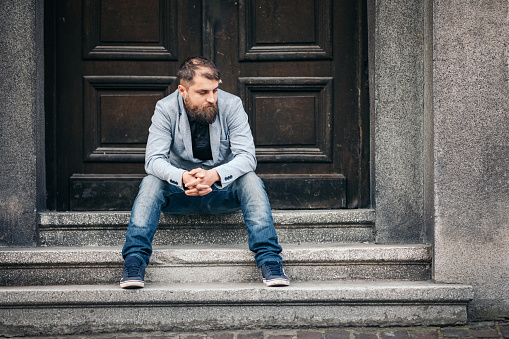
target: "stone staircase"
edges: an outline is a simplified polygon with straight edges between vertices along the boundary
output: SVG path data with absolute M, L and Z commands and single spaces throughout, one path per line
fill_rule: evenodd
M 122 290 L 118 286 L 122 268 L 121 248 L 129 216 L 129 212 L 74 213 L 70 212 L 45 212 L 40 215 L 40 248 L 0 248 L 0 336 L 27 335 L 58 335 L 139 331 L 174 331 L 313 327 L 451 325 L 466 322 L 466 307 L 473 294 L 470 286 L 431 283 L 431 246 L 422 244 L 406 245 L 380 245 L 374 243 L 374 210 L 329 210 L 325 211 L 274 211 L 275 225 L 284 250 L 285 271 L 292 281 L 291 286 L 283 288 L 267 288 L 261 282 L 261 276 L 247 247 L 247 238 L 241 215 L 173 217 L 163 216 L 156 236 L 154 253 L 146 273 L 146 288 L 138 290 Z

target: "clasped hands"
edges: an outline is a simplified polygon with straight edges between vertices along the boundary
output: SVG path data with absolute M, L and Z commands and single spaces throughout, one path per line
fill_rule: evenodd
M 182 180 L 183 184 L 186 189 L 185 194 L 189 196 L 203 196 L 213 191 L 211 187 L 215 182 L 220 181 L 220 177 L 215 169 L 207 170 L 201 168 L 197 168 L 190 171 L 185 171 L 182 176 Z

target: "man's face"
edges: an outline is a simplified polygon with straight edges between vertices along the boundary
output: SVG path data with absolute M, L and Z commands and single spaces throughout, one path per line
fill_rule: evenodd
M 180 85 L 179 84 L 178 89 L 184 100 L 184 102 L 187 113 L 195 119 L 202 123 L 212 123 L 217 115 L 218 109 L 217 104 L 218 88 L 219 82 L 216 80 L 211 80 L 197 74 L 193 79 L 193 84 L 188 86 Z

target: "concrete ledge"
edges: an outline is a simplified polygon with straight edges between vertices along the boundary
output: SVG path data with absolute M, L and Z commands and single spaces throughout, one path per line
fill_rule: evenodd
M 373 242 L 374 238 L 374 210 L 300 210 L 298 211 L 273 211 L 274 220 L 280 242 L 287 243 L 316 243 L 323 242 L 336 243 L 340 242 L 345 243 Z M 126 230 L 131 212 L 44 212 L 39 214 L 40 246 L 119 246 L 123 244 Z M 247 243 L 247 234 L 241 214 L 228 214 L 224 215 L 209 215 L 173 216 L 161 215 L 158 231 L 154 240 L 154 245 L 214 244 L 218 245 Z
M 358 210 L 276 210 L 272 211 L 275 225 L 329 225 L 333 224 L 338 225 L 374 225 L 375 213 L 373 209 L 360 209 Z M 130 212 L 41 212 L 39 215 L 39 223 L 40 227 L 47 227 L 56 226 L 61 227 L 84 226 L 125 226 L 129 223 Z M 193 226 L 202 225 L 216 226 L 217 225 L 234 225 L 243 224 L 243 218 L 241 213 L 234 214 L 214 215 L 204 215 L 172 216 L 161 214 L 160 226 L 181 225 Z
M 283 254 L 285 262 L 304 263 L 322 263 L 327 262 L 334 263 L 338 261 L 359 262 L 431 262 L 431 246 L 423 244 L 411 245 L 343 244 L 327 244 L 301 245 L 289 244 L 284 246 Z M 0 253 L 0 265 L 58 265 L 89 264 L 94 263 L 98 265 L 105 264 L 122 264 L 121 247 L 103 247 L 99 248 L 91 247 L 75 248 L 55 247 L 53 248 L 1 248 Z M 151 261 L 151 265 L 223 264 L 238 264 L 251 263 L 253 259 L 250 251 L 246 248 L 227 246 L 204 247 L 200 246 L 178 246 L 176 247 L 155 247 Z
M 333 244 L 293 245 L 284 245 L 283 257 L 287 274 L 293 281 L 367 279 L 425 280 L 430 279 L 431 247 L 426 245 L 377 245 L 367 244 L 349 245 Z M 0 286 L 24 285 L 85 284 L 116 283 L 120 278 L 123 263 L 120 247 L 104 248 L 59 248 L 18 249 L 7 248 L 0 251 Z M 260 273 L 255 265 L 252 253 L 243 246 L 181 246 L 169 248 L 155 248 L 150 264 L 146 272 L 146 281 L 151 282 L 189 283 L 210 282 L 260 282 Z
M 421 282 L 350 282 L 329 282 L 295 283 L 287 288 L 267 288 L 262 284 L 231 284 L 153 285 L 141 290 L 122 290 L 115 286 L 89 286 L 9 287 L 0 288 L 0 327 L 3 335 L 56 335 L 126 331 L 224 330 L 228 329 L 281 328 L 353 326 L 397 326 L 457 324 L 466 322 L 466 304 L 472 297 L 471 286 L 436 284 Z
M 450 284 L 436 284 L 429 282 L 396 282 L 378 281 L 374 282 L 356 281 L 344 282 L 317 282 L 295 283 L 288 287 L 282 288 L 269 288 L 261 283 L 203 284 L 154 284 L 142 289 L 132 290 L 124 290 L 115 285 L 77 285 L 36 287 L 0 287 L 0 307 L 12 306 L 65 305 L 82 305 L 93 304 L 104 305 L 113 304 L 118 305 L 153 304 L 204 304 L 208 303 L 233 305 L 246 303 L 262 305 L 264 304 L 301 302 L 304 298 L 308 302 L 318 302 L 326 304 L 356 302 L 360 303 L 405 302 L 453 303 L 466 302 L 473 298 L 471 286 Z

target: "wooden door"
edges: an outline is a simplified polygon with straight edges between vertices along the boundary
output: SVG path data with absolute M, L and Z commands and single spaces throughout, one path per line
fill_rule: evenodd
M 60 0 L 46 3 L 46 34 L 49 47 L 46 55 L 48 76 L 47 103 L 48 207 L 59 210 L 130 210 L 143 175 L 144 149 L 151 117 L 156 102 L 176 89 L 176 72 L 179 64 L 188 56 L 203 55 L 213 60 L 221 71 L 222 81 L 221 88 L 242 97 L 253 131 L 259 165 L 256 172 L 264 179 L 273 208 L 356 208 L 369 206 L 368 146 L 369 132 L 366 102 L 366 87 L 365 4 L 361 1 L 303 0 L 82 0 Z

